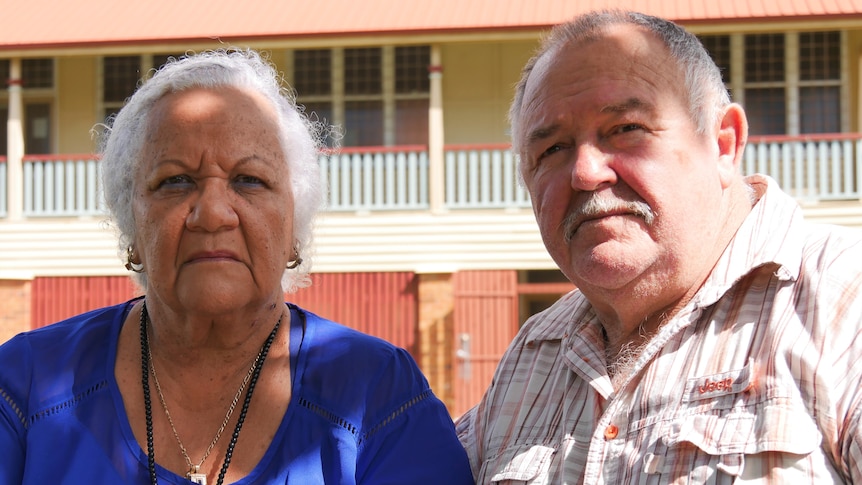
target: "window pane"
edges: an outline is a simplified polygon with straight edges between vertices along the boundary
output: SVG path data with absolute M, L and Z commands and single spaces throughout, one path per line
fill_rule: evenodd
M 786 129 L 785 88 L 758 88 L 746 90 L 745 99 L 745 110 L 748 116 L 750 134 L 757 135 L 784 134 Z
M 2 85 L 0 85 L 0 89 L 5 89 L 10 76 L 10 59 L 0 59 L 0 82 L 2 82 Z
M 345 103 L 345 121 L 343 146 L 383 146 L 383 101 L 354 101 Z
M 25 121 L 25 153 L 30 154 L 47 154 L 51 152 L 50 139 L 50 105 L 45 103 L 35 103 L 25 105 L 24 111 Z
M 314 102 L 300 103 L 304 106 L 305 112 L 310 119 L 328 126 L 332 125 L 332 103 L 327 101 L 322 102 Z M 326 146 L 331 147 L 335 146 L 335 140 L 332 139 L 331 136 L 327 136 L 325 142 Z
M 835 133 L 840 132 L 840 89 L 836 85 L 826 87 L 800 87 L 800 127 L 801 133 Z
M 183 54 L 158 54 L 152 56 L 152 68 L 157 70 L 164 66 L 171 58 L 175 59 L 179 59 L 185 56 L 184 52 Z
M 125 56 L 121 57 L 104 57 L 104 65 L 103 82 L 104 88 L 103 101 L 108 102 L 123 102 L 134 93 L 140 76 L 140 58 L 137 56 Z
M 104 109 L 103 122 L 110 126 L 111 123 L 109 123 L 116 114 L 120 111 L 121 107 L 117 106 L 118 107 L 108 107 Z M 98 134 L 101 138 L 102 134 L 102 130 L 98 127 L 94 128 L 98 130 Z
M 396 102 L 396 124 L 395 143 L 399 145 L 410 145 L 414 144 L 427 145 L 428 141 L 428 117 L 429 101 L 426 99 L 417 99 L 415 100 L 401 100 Z
M 6 129 L 0 129 L 0 156 L 6 156 L 8 151 L 8 142 L 7 138 L 8 134 Z M 8 120 L 8 110 L 6 106 L 0 106 L 0 120 Z
M 840 37 L 839 32 L 832 32 L 817 32 L 801 33 L 799 37 L 800 47 L 800 79 L 805 80 L 840 80 Z
M 24 88 L 51 88 L 54 84 L 54 64 L 52 59 L 24 59 L 21 65 L 23 81 Z
M 430 62 L 430 46 L 406 46 L 395 48 L 395 90 L 397 94 L 412 93 L 428 93 L 430 90 L 430 85 L 428 69 Z
M 331 83 L 331 50 L 298 50 L 294 52 L 294 67 L 293 86 L 299 96 L 322 95 L 330 95 L 332 90 Z
M 784 81 L 785 68 L 784 63 L 784 34 L 758 34 L 745 36 L 745 82 L 757 82 Z
M 709 53 L 713 60 L 719 68 L 721 72 L 723 81 L 729 83 L 731 74 L 730 73 L 731 64 L 730 61 L 731 54 L 730 49 L 730 37 L 727 35 L 712 35 L 700 37 L 701 42 Z
M 355 49 L 345 49 L 344 53 L 345 69 L 345 95 L 381 94 L 382 90 L 382 60 L 380 48 L 359 48 Z

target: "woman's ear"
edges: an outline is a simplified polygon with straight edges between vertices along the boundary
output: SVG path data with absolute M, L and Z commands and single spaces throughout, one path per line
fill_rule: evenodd
M 732 103 L 725 107 L 722 115 L 717 137 L 718 149 L 718 169 L 722 184 L 725 189 L 738 174 L 741 166 L 744 149 L 746 145 L 748 133 L 748 124 L 744 109 L 738 104 Z

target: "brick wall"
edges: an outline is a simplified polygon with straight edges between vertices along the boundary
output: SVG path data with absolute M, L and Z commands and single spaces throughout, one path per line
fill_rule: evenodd
M 451 412 L 455 403 L 454 388 L 452 384 L 452 363 L 454 322 L 453 318 L 454 300 L 451 274 L 418 274 L 418 327 L 419 353 L 418 364 L 426 376 L 433 391 Z

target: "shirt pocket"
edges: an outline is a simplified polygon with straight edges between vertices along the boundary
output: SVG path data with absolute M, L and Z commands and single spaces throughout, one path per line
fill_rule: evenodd
M 746 467 L 746 457 L 750 457 L 748 465 L 755 475 L 763 472 L 764 453 L 779 454 L 768 457 L 768 463 L 774 464 L 781 461 L 782 455 L 795 463 L 800 457 L 809 455 L 820 447 L 822 436 L 815 422 L 804 408 L 767 402 L 741 411 L 733 410 L 723 414 L 704 414 L 687 416 L 669 422 L 664 436 L 654 453 L 647 454 L 644 459 L 644 472 L 648 474 L 659 474 L 667 476 L 661 483 L 733 483 L 736 478 L 742 477 Z
M 507 447 L 492 458 L 485 461 L 481 477 L 486 477 L 476 483 L 489 483 L 503 485 L 535 485 L 548 483 L 550 467 L 556 448 L 543 445 L 529 444 Z

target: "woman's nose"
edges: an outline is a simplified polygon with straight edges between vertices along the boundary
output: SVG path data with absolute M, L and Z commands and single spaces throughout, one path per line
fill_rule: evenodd
M 236 227 L 238 223 L 238 215 L 234 209 L 231 190 L 223 180 L 205 180 L 199 184 L 195 199 L 192 203 L 190 212 L 186 220 L 187 229 L 214 232 L 228 228 Z

